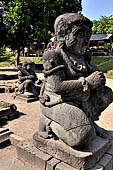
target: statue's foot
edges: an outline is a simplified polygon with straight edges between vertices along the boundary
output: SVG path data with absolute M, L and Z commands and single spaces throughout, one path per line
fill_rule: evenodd
M 38 131 L 39 136 L 40 136 L 46 139 L 48 138 L 48 133 L 46 132 L 40 132 Z
M 48 132 L 40 132 L 42 131 L 38 132 L 39 136 L 40 136 L 45 139 L 49 139 L 53 137 L 52 134 L 48 134 Z
M 98 125 L 94 124 L 96 130 L 96 134 L 101 137 L 107 139 L 112 139 L 113 138 L 113 134 L 112 136 L 111 132 L 99 127 Z
M 38 131 L 38 134 L 42 137 L 46 139 L 52 138 L 53 137 L 51 127 L 50 126 L 46 126 L 46 131 Z

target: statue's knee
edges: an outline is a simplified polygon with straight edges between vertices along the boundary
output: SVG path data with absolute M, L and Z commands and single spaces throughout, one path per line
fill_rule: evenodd
M 32 80 L 25 80 L 26 85 L 27 84 L 31 84 L 32 82 Z
M 32 80 L 25 80 L 24 83 L 24 87 L 26 88 L 30 88 L 32 83 Z
M 67 144 L 72 147 L 84 146 L 85 145 L 93 139 L 96 135 L 95 130 L 92 126 L 93 125 L 89 125 L 77 127 L 74 128 L 69 130 L 65 130 L 64 127 L 63 127 L 57 123 L 56 122 L 52 122 L 50 126 L 51 126 L 52 131 L 56 134 L 56 136 L 62 140 Z

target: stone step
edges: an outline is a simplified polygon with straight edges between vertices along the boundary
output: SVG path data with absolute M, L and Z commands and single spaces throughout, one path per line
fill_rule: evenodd
M 33 102 L 38 100 L 38 98 L 36 97 L 26 98 L 28 97 L 22 97 L 21 95 L 17 95 L 13 97 L 15 98 L 15 99 L 19 101 L 24 101 L 22 102 L 28 103 Z
M 39 150 L 33 145 L 32 140 L 26 140 L 28 141 L 23 141 L 21 142 L 16 146 L 18 159 L 24 162 L 24 163 L 27 162 L 34 168 L 31 170 L 37 170 L 35 169 L 42 170 L 46 170 L 46 166 L 47 162 L 48 161 L 53 157 L 48 154 L 46 154 Z
M 55 140 L 51 138 L 52 139 L 45 139 L 39 136 L 38 133 L 35 133 L 33 137 L 33 141 L 36 148 L 37 148 L 43 152 L 49 154 L 57 159 L 62 160 L 60 161 L 64 162 L 69 165 L 72 166 L 77 169 L 83 168 L 86 169 L 93 167 L 98 160 L 99 162 L 99 160 L 102 156 L 108 149 L 111 146 L 112 140 L 104 139 L 98 136 L 87 145 L 84 149 L 78 150 L 74 149 L 70 147 L 66 144 L 60 140 Z
M 0 144 L 3 142 L 7 141 L 8 140 L 9 140 L 10 135 L 14 133 L 8 130 L 10 129 L 5 128 L 7 129 L 3 128 L 4 129 L 0 128 Z
M 80 168 L 74 168 L 74 167 L 67 164 L 62 161 L 51 156 L 50 155 L 45 153 L 46 152 L 41 151 L 34 146 L 32 140 L 25 140 L 27 141 L 22 141 L 18 144 L 16 148 L 17 150 L 18 159 L 20 159 L 23 163 L 27 162 L 31 165 L 33 169 L 31 170 L 36 170 L 36 168 L 40 170 L 80 170 Z M 112 170 L 113 160 L 113 146 L 111 146 L 107 151 L 95 165 L 91 168 L 85 168 L 86 169 L 85 170 L 108 170 Z M 84 170 L 83 168 L 82 170 Z

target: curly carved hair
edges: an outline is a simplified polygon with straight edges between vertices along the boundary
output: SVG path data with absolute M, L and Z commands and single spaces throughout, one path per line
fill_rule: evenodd
M 82 15 L 75 13 L 66 13 L 62 15 L 61 15 L 58 17 L 57 17 L 54 25 L 55 35 L 60 35 L 61 37 L 65 36 L 70 29 L 74 26 L 76 26 L 76 32 L 81 29 L 86 29 L 88 30 L 89 29 L 90 31 L 93 25 L 91 21 L 87 18 Z

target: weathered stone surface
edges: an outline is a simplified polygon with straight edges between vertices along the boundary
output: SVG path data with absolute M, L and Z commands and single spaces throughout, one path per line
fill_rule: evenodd
M 105 170 L 103 166 L 97 164 L 92 168 L 88 170 Z M 112 169 L 111 168 L 111 170 L 112 170 Z
M 37 97 L 30 97 L 28 98 L 27 96 L 20 94 L 15 94 L 17 95 L 13 98 L 17 98 L 15 99 L 29 103 L 35 101 L 39 100 L 38 99 Z
M 7 108 L 0 109 L 0 118 L 4 117 L 5 116 L 9 115 L 13 112 L 12 111 L 10 108 L 11 107 L 7 107 Z
M 4 128 L 0 128 L 0 143 L 1 143 L 8 140 L 10 135 L 14 133 L 8 130 L 10 129 Z
M 53 158 L 51 160 L 47 161 L 46 170 L 51 170 L 55 169 L 55 168 L 60 162 L 60 160 Z M 69 170 L 71 170 L 70 168 Z
M 35 135 L 33 137 L 33 142 L 36 147 L 44 152 L 49 154 L 54 157 L 72 166 L 75 168 L 85 168 L 85 169 L 93 167 L 95 164 L 107 150 L 110 146 L 111 145 L 111 141 L 109 140 L 98 137 L 98 136 L 88 144 L 85 148 L 80 150 L 76 150 L 70 147 L 60 140 L 49 139 L 45 139 L 39 136 L 38 135 L 36 132 Z
M 55 168 L 55 170 L 79 170 L 74 168 L 73 167 L 68 165 L 69 164 L 66 164 L 63 162 L 59 163 Z
M 111 154 L 109 155 L 113 155 L 113 143 L 109 149 L 108 149 L 106 153 Z
M 9 138 L 10 138 L 10 140 L 11 144 L 15 146 L 20 142 L 26 140 L 22 138 L 21 137 L 14 134 L 11 134 Z
M 0 119 L 6 116 L 7 116 L 8 119 L 10 119 L 18 115 L 17 108 L 15 104 L 8 103 L 4 101 L 0 101 L 0 106 L 1 104 L 0 111 Z M 3 109 L 2 107 L 3 104 Z
M 23 141 L 21 142 L 16 146 L 18 159 L 20 159 L 22 161 L 30 163 L 33 168 L 37 168 L 41 170 L 45 170 L 46 165 L 47 161 L 51 159 L 53 157 L 49 155 L 45 153 L 44 153 L 36 148 L 33 144 L 31 140 L 27 140 L 29 141 Z
M 113 158 L 112 156 L 108 154 L 104 154 L 104 156 L 99 160 L 98 164 L 104 167 L 105 170 L 112 170 L 113 162 L 112 160 Z

